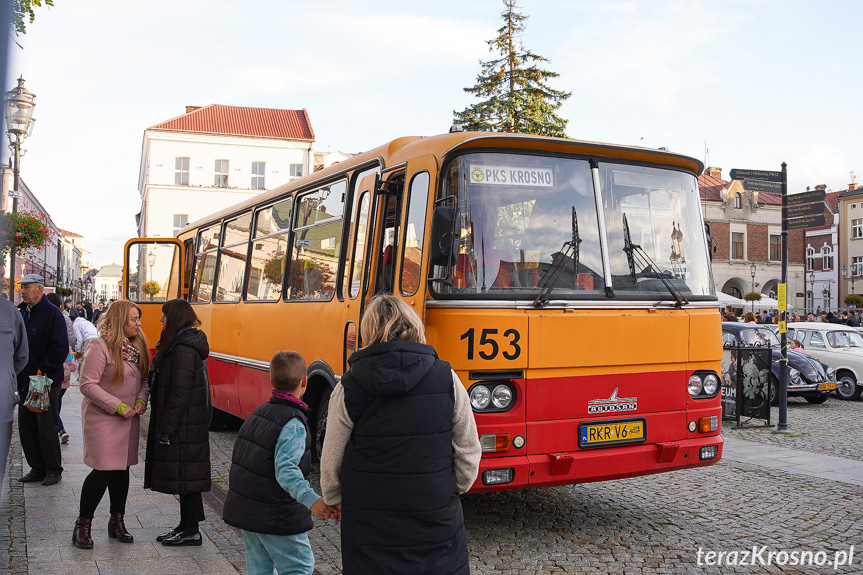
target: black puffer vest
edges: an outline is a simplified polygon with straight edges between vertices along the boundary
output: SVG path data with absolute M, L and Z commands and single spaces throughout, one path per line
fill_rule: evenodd
M 275 451 L 277 442 L 284 425 L 294 418 L 299 419 L 306 428 L 305 450 L 299 465 L 304 477 L 308 478 L 311 465 L 311 441 L 307 423 L 308 410 L 272 396 L 269 401 L 259 406 L 241 426 L 233 450 L 229 481 L 229 489 L 224 506 L 223 519 L 229 525 L 258 533 L 278 535 L 293 535 L 311 530 L 313 526 L 309 509 L 291 497 L 275 479 Z
M 466 536 L 453 463 L 452 424 L 454 405 L 453 381 L 449 364 L 438 359 L 433 347 L 412 342 L 389 342 L 370 346 L 350 356 L 351 369 L 343 378 L 346 409 L 355 426 L 353 439 L 347 443 L 341 472 L 342 496 L 342 550 L 344 575 L 373 573 L 380 574 L 444 575 L 469 573 Z

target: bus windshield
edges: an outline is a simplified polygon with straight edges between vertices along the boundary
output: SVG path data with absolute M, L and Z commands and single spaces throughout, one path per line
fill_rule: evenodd
M 668 283 L 688 297 L 714 295 L 695 176 L 689 174 L 660 168 L 600 162 L 597 172 L 600 202 L 596 200 L 594 177 L 588 160 L 520 154 L 476 153 L 461 156 L 452 161 L 444 179 L 440 204 L 448 203 L 454 207 L 453 235 L 458 238 L 458 252 L 448 266 L 433 266 L 432 289 L 439 295 L 478 298 L 534 299 L 546 287 L 554 288 L 554 299 L 604 298 L 609 286 L 617 298 L 669 297 Z M 608 249 L 608 269 L 603 265 L 602 244 Z

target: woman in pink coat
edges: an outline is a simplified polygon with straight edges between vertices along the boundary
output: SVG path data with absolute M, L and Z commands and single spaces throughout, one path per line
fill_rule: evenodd
M 124 515 L 129 486 L 129 467 L 138 463 L 138 451 L 140 416 L 145 410 L 148 393 L 147 377 L 150 357 L 148 344 L 140 326 L 141 308 L 131 302 L 122 299 L 109 306 L 100 324 L 100 337 L 92 340 L 86 350 L 80 381 L 80 390 L 83 396 L 81 409 L 84 449 L 83 462 L 93 469 L 84 481 L 81 494 L 79 517 L 76 521 L 72 539 L 75 546 L 84 549 L 92 549 L 91 524 L 94 514 L 107 488 L 110 498 L 110 519 L 108 525 L 108 536 L 129 544 L 134 540 L 124 526 Z

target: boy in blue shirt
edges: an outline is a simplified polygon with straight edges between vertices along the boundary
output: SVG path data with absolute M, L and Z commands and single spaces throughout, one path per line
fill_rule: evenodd
M 273 575 L 274 569 L 280 574 L 312 575 L 314 560 L 307 532 L 313 528 L 311 513 L 323 520 L 331 518 L 340 519 L 339 510 L 326 504 L 312 489 L 308 481 L 312 444 L 307 422 L 309 408 L 301 399 L 307 387 L 306 362 L 300 354 L 292 351 L 282 351 L 275 354 L 270 363 L 270 379 L 273 386 L 272 397 L 254 411 L 241 427 L 233 450 L 228 493 L 224 507 L 223 519 L 227 523 L 242 530 L 246 552 L 246 567 L 248 575 Z

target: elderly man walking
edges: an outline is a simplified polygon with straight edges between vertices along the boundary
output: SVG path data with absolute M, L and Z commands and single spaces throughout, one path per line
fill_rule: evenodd
M 19 409 L 19 433 L 24 454 L 31 470 L 18 481 L 25 482 L 41 481 L 45 486 L 59 484 L 62 474 L 60 440 L 57 433 L 57 407 L 64 377 L 63 364 L 69 352 L 69 344 L 64 317 L 58 308 L 44 296 L 44 280 L 40 274 L 28 274 L 20 279 L 22 299 L 19 308 L 24 319 L 29 345 L 29 362 L 18 375 Z M 52 381 L 50 393 L 50 409 L 40 413 L 33 412 L 23 405 L 29 386 L 29 377 L 40 372 Z
M 4 367 L 0 372 L 0 492 L 5 484 L 5 474 L 7 459 L 11 441 L 14 408 L 18 401 L 16 374 L 24 369 L 28 361 L 28 343 L 25 325 L 20 313 L 9 300 L 0 298 L 0 362 Z

